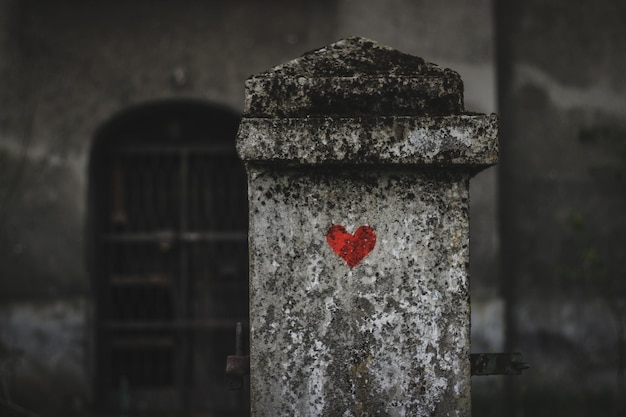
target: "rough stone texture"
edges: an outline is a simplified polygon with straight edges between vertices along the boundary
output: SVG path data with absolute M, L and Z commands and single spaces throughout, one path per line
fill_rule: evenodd
M 468 175 L 419 174 L 409 171 L 350 172 L 313 174 L 252 169 L 250 194 L 251 214 L 250 234 L 251 262 L 251 365 L 252 415 L 257 416 L 402 416 L 469 415 L 470 387 L 468 355 L 469 347 L 468 212 Z M 377 234 L 376 248 L 352 270 L 332 250 L 326 242 L 326 232 L 332 224 L 343 224 L 351 234 L 361 225 L 370 225 Z
M 496 115 L 459 115 L 455 116 L 422 117 L 316 118 L 256 119 L 245 118 L 241 121 L 239 136 L 238 151 L 245 160 L 257 162 L 272 162 L 276 164 L 319 165 L 326 164 L 343 165 L 384 164 L 483 167 L 496 164 L 498 152 L 496 139 L 498 122 Z
M 462 81 L 457 73 L 426 62 L 421 58 L 405 54 L 367 39 L 352 37 L 337 42 L 255 76 L 246 81 L 245 115 L 249 117 L 301 117 L 321 115 L 336 115 L 347 116 L 365 114 L 392 115 L 396 116 L 413 115 L 457 114 L 463 111 Z
M 329 100 L 330 108 L 315 107 L 312 118 L 303 107 L 287 118 L 244 117 L 238 136 L 238 149 L 249 171 L 250 233 L 251 374 L 252 416 L 470 416 L 469 315 L 469 178 L 478 168 L 494 164 L 497 158 L 496 117 L 461 115 L 427 118 L 429 108 L 416 108 L 413 117 L 390 117 L 398 103 L 392 102 L 370 107 L 372 112 L 354 117 L 334 118 L 345 103 L 343 99 Z M 374 231 L 377 243 L 362 261 L 342 260 L 327 233 L 339 224 L 351 233 L 366 225 Z M 269 111 L 254 106 L 254 116 L 284 115 L 293 101 L 280 96 L 290 91 L 259 91 L 258 84 L 248 83 L 248 97 L 255 96 Z M 345 49 L 331 45 L 323 50 L 345 51 L 350 69 L 355 55 L 365 62 L 370 51 L 375 57 L 381 47 L 366 40 L 352 38 L 334 45 L 352 45 Z M 302 67 L 298 59 L 262 76 L 281 86 L 289 84 L 279 77 L 298 79 L 298 72 L 284 69 Z M 409 79 L 420 77 L 420 66 L 409 68 L 417 59 L 406 59 L 407 66 L 394 67 L 391 75 L 401 73 Z M 342 53 L 333 54 L 331 62 L 325 53 L 318 54 L 323 65 L 341 74 Z M 309 77 L 306 85 L 322 96 L 327 85 L 323 76 L 320 83 Z M 390 69 L 386 62 L 368 70 L 382 80 Z M 363 102 L 375 102 L 379 96 L 376 88 L 361 91 Z M 422 92 L 411 90 L 418 85 L 409 82 L 398 100 L 411 95 L 419 97 Z M 462 97 L 460 81 L 448 95 Z M 436 76 L 445 79 L 453 72 L 440 70 Z M 318 65 L 314 59 L 306 63 L 314 68 Z M 339 90 L 332 97 L 345 97 Z M 372 85 L 386 84 L 373 80 Z

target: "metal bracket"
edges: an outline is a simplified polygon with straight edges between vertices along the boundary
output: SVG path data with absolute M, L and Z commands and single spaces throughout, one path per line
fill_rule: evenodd
M 514 352 L 514 353 L 506 352 L 508 353 L 486 353 L 470 354 L 471 369 L 471 375 L 474 376 L 499 375 L 521 375 L 522 371 L 531 367 L 523 361 L 521 353 Z
M 471 376 L 504 375 L 521 375 L 522 371 L 531 367 L 523 361 L 521 353 L 513 352 L 514 353 L 484 353 L 470 354 Z M 226 374 L 228 378 L 230 389 L 235 390 L 241 389 L 243 385 L 243 377 L 250 373 L 250 355 L 244 355 L 242 322 L 238 322 L 236 326 L 236 335 L 235 340 L 236 354 L 227 356 L 226 363 Z
M 230 390 L 238 390 L 242 388 L 243 384 L 243 376 L 250 373 L 250 359 L 249 355 L 244 355 L 242 327 L 242 323 L 238 322 L 236 326 L 235 350 L 237 354 L 227 356 L 226 365 L 226 374 L 229 381 Z

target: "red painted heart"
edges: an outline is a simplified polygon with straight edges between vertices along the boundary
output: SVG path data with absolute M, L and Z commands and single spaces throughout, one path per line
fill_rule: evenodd
M 373 228 L 366 226 L 361 226 L 352 234 L 348 233 L 343 225 L 332 225 L 328 230 L 326 236 L 327 242 L 333 250 L 336 253 L 352 268 L 362 261 L 374 248 L 376 243 L 376 235 Z

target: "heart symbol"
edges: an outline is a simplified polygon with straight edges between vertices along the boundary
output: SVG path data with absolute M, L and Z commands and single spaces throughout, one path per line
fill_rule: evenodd
M 376 243 L 376 235 L 373 228 L 366 226 L 361 226 L 352 234 L 348 233 L 343 225 L 333 225 L 327 230 L 326 238 L 329 245 L 348 265 L 351 269 L 363 260 L 374 248 Z

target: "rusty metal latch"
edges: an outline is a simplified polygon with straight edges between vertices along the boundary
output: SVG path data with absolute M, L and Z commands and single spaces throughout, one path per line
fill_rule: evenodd
M 523 361 L 521 353 L 514 352 L 514 353 L 506 352 L 508 353 L 486 353 L 470 354 L 471 369 L 471 375 L 474 376 L 499 375 L 521 375 L 522 371 L 531 367 Z
M 230 390 L 237 390 L 242 388 L 243 384 L 243 376 L 250 373 L 250 355 L 244 355 L 242 327 L 242 323 L 238 322 L 236 326 L 235 350 L 236 354 L 227 356 L 226 365 L 226 374 L 229 381 Z

